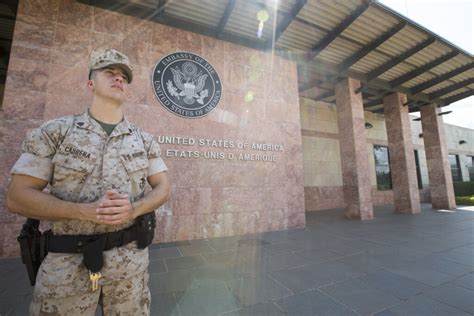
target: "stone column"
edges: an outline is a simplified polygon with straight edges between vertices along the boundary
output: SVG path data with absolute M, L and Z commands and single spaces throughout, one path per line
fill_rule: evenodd
M 423 132 L 423 137 L 427 163 L 430 186 L 431 198 L 433 208 L 442 209 L 451 209 L 456 207 L 450 165 L 449 165 L 447 148 L 445 135 L 445 131 L 442 117 L 437 114 L 440 112 L 436 104 L 432 104 L 421 108 L 421 120 Z
M 411 137 L 410 122 L 408 107 L 403 105 L 407 100 L 405 94 L 393 93 L 383 99 L 389 151 L 391 175 L 392 181 L 395 212 L 415 214 L 420 212 L 420 201 L 417 183 L 416 165 L 413 146 Z
M 361 93 L 354 93 L 360 86 L 360 82 L 351 78 L 346 78 L 336 84 L 336 104 L 338 120 L 340 153 L 342 170 L 344 199 L 346 204 L 345 216 L 349 218 L 355 218 L 363 220 L 373 219 L 373 207 L 369 168 L 363 103 Z

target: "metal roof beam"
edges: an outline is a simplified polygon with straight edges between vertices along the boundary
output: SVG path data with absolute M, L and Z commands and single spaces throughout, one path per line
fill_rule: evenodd
M 298 17 L 296 17 L 295 20 L 309 27 L 318 29 L 325 32 L 329 32 L 329 30 L 314 23 L 309 22 Z M 362 82 L 366 82 L 366 76 L 360 73 L 356 73 L 356 72 L 349 69 L 345 73 L 345 75 L 352 77 Z M 339 37 L 350 42 L 359 45 L 363 45 L 357 41 L 350 37 L 345 36 L 341 34 Z M 408 88 L 400 87 L 396 89 L 396 90 L 405 94 L 415 94 L 417 93 L 411 92 Z M 304 64 L 304 62 L 308 62 L 306 58 L 302 59 L 302 58 L 295 59 L 293 58 L 289 58 L 300 64 Z M 389 58 L 393 58 L 394 57 L 378 49 L 373 50 L 380 54 Z M 414 67 L 417 66 L 404 59 L 404 64 Z M 434 34 L 429 34 L 433 37 L 438 40 L 442 40 Z M 333 71 L 337 66 L 334 64 L 331 66 Z M 428 72 L 435 76 L 439 76 L 431 72 Z M 373 80 L 379 81 L 379 79 L 375 78 Z M 316 61 L 316 63 L 321 63 L 320 61 Z M 288 50 L 280 48 L 280 50 Z M 388 88 L 388 82 L 387 85 Z
M 300 93 L 305 91 L 311 88 L 318 86 L 324 82 L 322 81 L 317 79 L 315 80 L 311 80 L 306 84 L 302 86 L 299 87 L 299 91 Z
M 159 0 L 158 3 L 157 13 L 157 17 L 159 20 L 163 16 L 165 12 L 165 8 L 167 4 L 168 0 Z
M 474 90 L 469 90 L 467 91 L 454 96 L 444 99 L 443 98 L 444 104 L 440 105 L 442 106 L 446 106 L 450 104 L 458 101 L 471 96 L 474 95 Z
M 353 55 L 345 59 L 337 68 L 337 72 L 342 72 L 348 69 L 354 64 L 364 57 L 391 37 L 400 31 L 406 24 L 405 22 L 401 22 L 394 27 L 377 38 L 367 45 L 363 47 Z
M 444 88 L 436 91 L 428 95 L 431 100 L 438 98 L 462 88 L 474 83 L 474 78 L 469 78 L 469 79 L 459 82 Z
M 271 42 L 267 45 L 270 46 L 274 44 L 272 43 L 276 43 L 280 37 L 286 30 L 305 5 L 307 2 L 307 0 L 298 0 L 294 6 L 289 14 L 285 15 L 283 19 L 275 33 L 274 41 L 269 41 Z
M 162 15 L 164 9 L 168 2 L 163 0 L 163 4 L 159 7 L 155 9 L 131 3 L 125 2 L 106 0 L 79 0 L 82 2 L 92 4 L 102 8 L 110 10 L 112 5 L 115 11 L 120 13 L 158 22 L 162 24 L 211 37 L 216 37 L 216 29 L 211 27 L 179 19 L 166 15 Z M 243 46 L 253 48 L 253 49 L 264 50 L 265 48 L 263 41 L 257 41 L 242 37 L 229 33 L 223 32 L 220 37 L 220 39 L 226 40 Z
M 90 5 L 99 7 L 103 9 L 112 11 L 131 16 L 146 20 L 155 21 L 161 21 L 161 17 L 163 16 L 164 10 L 167 4 L 167 0 L 160 0 L 156 8 L 151 8 L 151 7 L 136 3 L 131 3 L 127 1 L 123 0 L 79 0 L 79 2 Z
M 330 91 L 325 92 L 322 94 L 314 98 L 313 99 L 313 100 L 318 101 L 320 101 L 333 96 L 335 95 L 335 91 L 334 90 L 330 90 Z
M 377 100 L 388 94 L 398 92 L 407 95 L 410 101 L 413 101 L 427 103 L 437 103 L 444 106 L 444 101 L 441 99 L 430 100 L 429 96 L 423 93 L 413 94 L 410 89 L 405 87 L 401 86 L 395 88 L 391 88 L 390 83 L 384 80 L 377 78 L 366 84 L 373 91 L 379 90 L 380 92 L 375 94 L 374 96 Z M 336 75 L 334 69 L 336 65 L 328 63 L 324 63 L 319 61 L 312 62 L 322 69 L 327 69 L 330 73 L 327 75 L 332 76 Z M 365 81 L 365 77 L 362 73 L 348 69 L 346 72 L 346 76 L 350 77 L 363 82 Z M 317 83 L 314 79 L 311 86 L 307 85 L 301 87 L 299 90 L 301 92 L 313 86 L 324 84 L 322 83 L 320 78 Z
M 311 48 L 308 54 L 307 59 L 308 61 L 313 59 L 343 32 L 347 28 L 360 16 L 366 11 L 369 6 L 369 2 L 365 2 L 355 9 L 352 13 L 345 17 L 343 21 L 329 32 L 321 41 Z
M 419 111 L 421 107 L 428 105 L 433 103 L 434 102 L 416 101 L 408 105 L 409 113 L 415 112 Z M 441 103 L 444 104 L 444 103 L 445 102 Z
M 378 99 L 374 100 L 367 102 L 363 104 L 364 109 L 370 107 L 375 106 L 381 104 L 383 104 L 383 99 Z
M 409 108 L 417 104 L 418 103 L 420 102 L 418 101 L 406 101 L 408 102 L 404 104 L 404 106 L 408 106 Z
M 377 89 L 375 89 L 372 87 L 367 87 L 367 89 L 363 92 L 365 93 L 372 96 L 376 96 L 382 93 L 381 92 L 381 91 Z
M 180 28 L 192 32 L 198 33 L 206 36 L 215 37 L 215 29 L 210 27 L 178 19 L 170 17 L 164 16 L 159 22 L 166 25 L 173 27 Z M 264 42 L 258 42 L 229 33 L 223 32 L 219 38 L 234 43 L 247 47 L 255 49 L 261 50 L 265 49 Z
M 236 0 L 228 0 L 226 7 L 217 27 L 216 33 L 215 37 L 219 38 L 223 32 L 228 21 L 230 17 L 236 2 Z
M 428 95 L 426 100 L 426 95 L 424 94 L 406 95 L 410 100 L 405 103 L 409 108 L 415 108 L 417 109 L 422 106 L 433 103 L 437 103 L 442 106 L 446 106 L 450 103 L 457 101 L 468 96 L 468 93 L 462 93 L 452 97 L 455 98 L 447 103 L 445 102 L 450 98 L 443 99 L 439 98 L 444 95 L 445 95 L 474 83 L 474 78 L 471 78 L 452 85 L 434 92 Z
M 389 82 L 392 89 L 400 86 L 404 83 L 416 77 L 441 64 L 450 59 L 451 59 L 459 54 L 459 51 L 453 51 L 449 53 L 424 65 L 421 66 L 408 73 L 401 76 Z
M 382 99 L 385 96 L 392 93 L 398 92 L 407 95 L 407 99 L 408 97 L 411 101 L 422 102 L 432 102 L 430 103 L 436 102 L 440 104 L 444 104 L 443 100 L 442 99 L 430 100 L 428 95 L 424 94 L 421 94 L 411 95 L 409 89 L 401 87 L 397 87 L 396 89 L 391 89 L 388 83 L 382 80 L 377 79 L 368 84 L 374 87 L 379 88 L 386 91 L 384 91 L 374 97 Z
M 435 42 L 435 38 L 430 38 L 407 50 L 403 53 L 392 59 L 388 62 L 371 71 L 367 75 L 367 81 L 370 81 L 379 76 L 400 63 L 406 59 L 412 56 L 418 52 L 422 50 L 434 42 Z M 365 91 L 364 85 L 355 92 Z
M 438 84 L 442 82 L 458 75 L 464 72 L 473 68 L 474 68 L 474 61 L 473 63 L 467 64 L 460 67 L 430 80 L 422 83 L 410 89 L 411 93 L 412 94 L 416 94 L 422 91 Z
M 423 103 L 425 104 L 421 104 L 414 106 L 410 108 L 409 109 L 409 113 L 417 112 L 420 111 L 420 108 L 427 105 L 432 104 L 430 103 Z M 421 122 L 421 117 L 420 120 Z

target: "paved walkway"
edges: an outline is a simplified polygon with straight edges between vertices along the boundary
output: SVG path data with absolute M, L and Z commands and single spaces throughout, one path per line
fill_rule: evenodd
M 307 228 L 237 237 L 153 245 L 150 250 L 150 287 L 152 294 L 152 315 L 401 315 L 474 315 L 474 207 L 461 208 L 452 212 L 432 210 L 429 204 L 424 204 L 420 215 L 397 215 L 392 212 L 392 207 L 377 208 L 375 220 L 368 222 L 350 221 L 343 218 L 340 209 L 307 214 Z M 18 259 L 0 259 L 0 315 L 26 315 L 31 293 L 25 270 Z

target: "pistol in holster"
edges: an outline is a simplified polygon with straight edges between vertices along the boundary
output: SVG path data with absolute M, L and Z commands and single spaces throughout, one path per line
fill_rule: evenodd
M 137 235 L 137 247 L 142 250 L 152 243 L 154 236 L 154 232 L 156 225 L 156 216 L 154 210 L 153 212 L 147 213 L 137 218 L 135 223 L 136 227 Z
M 36 276 L 39 268 L 44 258 L 46 257 L 47 253 L 46 237 L 39 229 L 39 220 L 28 218 L 22 228 L 20 234 L 17 239 L 20 245 L 22 261 L 26 266 L 31 286 L 35 285 Z

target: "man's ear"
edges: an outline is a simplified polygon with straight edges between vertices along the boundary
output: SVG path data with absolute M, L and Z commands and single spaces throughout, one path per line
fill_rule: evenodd
M 91 91 L 94 87 L 94 82 L 91 78 L 89 81 L 88 79 L 87 86 Z

